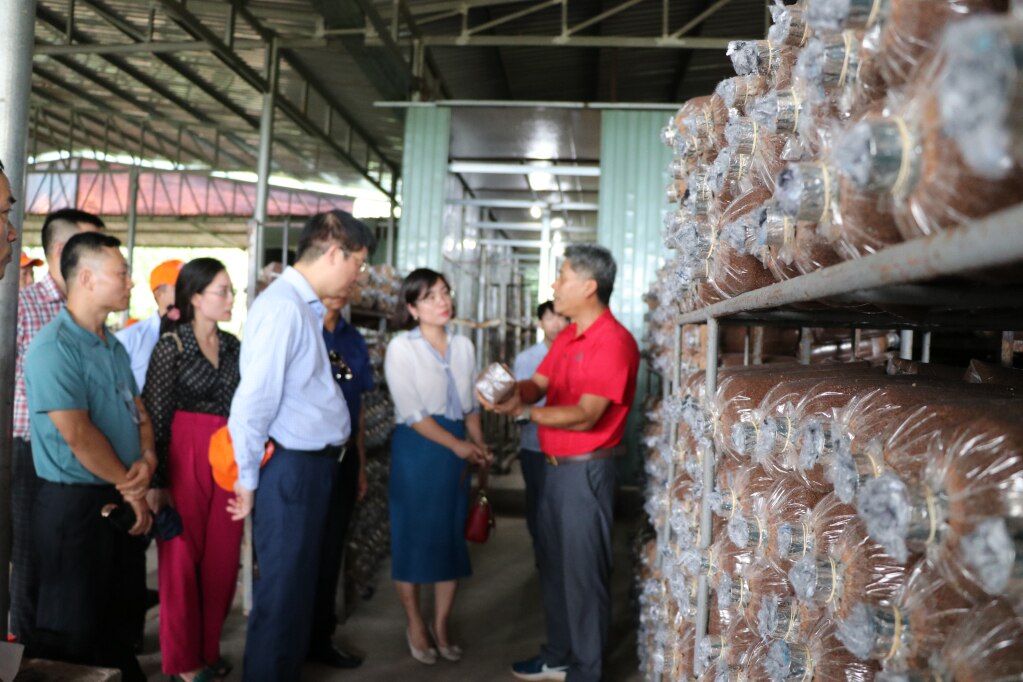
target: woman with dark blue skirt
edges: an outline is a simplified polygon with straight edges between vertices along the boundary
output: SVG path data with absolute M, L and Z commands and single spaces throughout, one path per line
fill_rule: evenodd
M 428 269 L 416 269 L 404 280 L 399 297 L 398 326 L 409 331 L 392 339 L 385 357 L 386 380 L 393 399 L 398 425 L 393 437 L 389 490 L 392 558 L 392 576 L 407 616 L 406 638 L 412 657 L 423 664 L 435 664 L 438 655 L 453 662 L 461 658 L 461 649 L 448 638 L 448 623 L 459 580 L 472 574 L 464 530 L 468 510 L 470 484 L 469 463 L 487 463 L 491 456 L 483 441 L 480 419 L 474 397 L 475 354 L 469 339 L 448 333 L 446 326 L 454 313 L 450 286 L 442 274 Z M 435 612 L 429 626 L 420 609 L 420 586 L 432 583 L 435 593 Z

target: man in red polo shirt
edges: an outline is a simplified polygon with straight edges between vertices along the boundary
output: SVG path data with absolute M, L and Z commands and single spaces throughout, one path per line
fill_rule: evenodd
M 554 287 L 554 310 L 574 322 L 558 336 L 533 378 L 520 382 L 517 394 L 501 405 L 483 405 L 499 413 L 513 416 L 521 423 L 538 423 L 540 444 L 548 465 L 538 513 L 539 532 L 537 551 L 548 638 L 538 657 L 512 664 L 513 675 L 522 680 L 566 680 L 570 682 L 601 682 L 602 660 L 610 623 L 613 507 L 616 479 L 615 457 L 625 452 L 621 444 L 635 392 L 640 356 L 634 337 L 613 316 L 608 308 L 616 273 L 615 261 L 605 247 L 580 243 L 568 247 Z M 546 395 L 546 407 L 531 406 Z

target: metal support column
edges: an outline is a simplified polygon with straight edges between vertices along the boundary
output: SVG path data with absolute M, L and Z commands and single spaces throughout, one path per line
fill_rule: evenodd
M 128 198 L 127 207 L 127 260 L 130 275 L 134 276 L 134 253 L 137 237 L 137 206 L 139 187 L 139 171 L 138 166 L 133 166 L 129 174 Z M 125 310 L 121 315 L 121 321 L 122 327 L 126 325 L 130 316 L 130 310 Z
M 703 494 L 701 501 L 700 534 L 700 548 L 706 550 L 712 544 L 712 512 L 709 493 L 714 489 L 714 477 L 716 452 L 713 443 L 703 454 L 702 462 Z M 708 400 L 717 392 L 719 331 L 719 326 L 716 318 L 711 317 L 707 321 L 707 331 L 706 392 Z M 706 635 L 709 609 L 709 581 L 706 572 L 701 572 L 698 583 L 696 627 L 696 644 Z
M 277 39 L 273 38 L 267 48 L 266 62 L 267 80 L 267 89 L 264 93 L 260 130 L 260 138 L 257 170 L 258 176 L 254 219 L 249 223 L 248 244 L 249 271 L 248 276 L 247 303 L 250 307 L 255 298 L 256 287 L 262 263 L 263 236 L 267 219 L 269 191 L 269 178 L 271 167 L 275 105 L 279 75 L 279 59 Z M 247 614 L 252 608 L 253 571 L 252 516 L 246 517 L 242 551 L 243 605 Z
M 255 297 L 256 286 L 263 257 L 261 250 L 267 217 L 274 128 L 274 118 L 279 76 L 279 59 L 277 39 L 274 38 L 267 47 L 266 61 L 267 79 L 267 90 L 263 95 L 257 168 L 257 181 L 255 210 L 253 220 L 249 223 L 248 244 L 249 269 L 248 278 L 248 302 L 250 306 Z
M 1001 356 L 1001 364 L 1006 367 L 1013 367 L 1015 345 L 1015 334 L 1011 331 L 1006 331 L 1002 333 Z
M 25 165 L 28 135 L 28 120 L 35 24 L 35 0 L 0 0 L 0 16 L 4 17 L 5 27 L 0 45 L 0 126 L 0 158 L 6 166 L 5 173 L 10 182 L 13 194 L 19 199 L 10 214 L 11 223 L 20 228 L 24 212 Z M 10 463 L 16 344 L 20 246 L 20 240 L 13 245 L 12 260 L 0 285 L 0 634 L 7 634 L 7 616 L 9 609 L 9 564 L 11 556 L 11 511 Z
M 391 188 L 391 196 L 389 199 L 389 214 L 386 235 L 386 264 L 394 268 L 396 249 L 395 243 L 396 237 L 396 219 L 395 212 L 398 207 L 395 198 L 397 191 L 397 176 L 392 175 Z
M 899 354 L 901 359 L 908 360 L 912 360 L 913 356 L 913 350 L 914 334 L 913 330 L 902 330 L 900 333 L 900 347 Z
M 801 328 L 799 346 L 799 363 L 805 365 L 809 365 L 811 358 L 811 350 L 812 332 L 811 328 L 804 327 Z
M 663 565 L 664 558 L 671 541 L 671 522 L 674 481 L 676 468 L 676 448 L 678 441 L 679 425 L 677 421 L 672 421 L 669 426 L 669 445 L 670 455 L 668 463 L 667 485 L 669 490 L 661 536 L 659 540 L 658 565 Z M 674 333 L 672 364 L 672 373 L 665 396 L 677 395 L 681 382 L 682 325 L 675 324 Z
M 138 166 L 133 166 L 129 174 L 129 179 L 127 213 L 127 244 L 129 273 L 134 274 L 133 266 L 134 264 L 134 252 L 136 244 L 137 234 L 137 206 L 139 190 L 139 170 Z
M 551 293 L 551 286 L 555 279 L 552 262 L 551 221 L 550 208 L 544 208 L 541 215 L 540 262 L 538 296 L 537 304 L 549 300 Z

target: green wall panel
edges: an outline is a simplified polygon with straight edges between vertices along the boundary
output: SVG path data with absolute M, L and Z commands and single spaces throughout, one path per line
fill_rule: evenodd
M 598 223 L 598 242 L 609 249 L 617 260 L 618 272 L 611 307 L 616 316 L 640 341 L 644 333 L 644 315 L 647 309 L 643 298 L 665 257 L 661 234 L 663 217 L 669 208 L 663 191 L 669 180 L 667 168 L 672 156 L 671 151 L 660 142 L 660 132 L 668 117 L 668 112 L 626 111 L 603 111 L 601 121 L 601 170 Z M 639 452 L 639 438 L 643 416 L 642 401 L 647 391 L 647 373 L 645 361 L 640 370 L 637 396 L 627 432 L 628 457 L 622 464 L 622 477 L 625 482 L 635 482 L 642 467 Z
M 642 336 L 646 306 L 642 299 L 663 259 L 664 251 L 661 236 L 663 218 L 669 207 L 665 200 L 664 189 L 669 180 L 667 167 L 672 157 L 670 150 L 660 142 L 660 132 L 668 117 L 666 112 L 628 111 L 604 111 L 601 120 L 601 170 L 598 224 L 598 242 L 611 250 L 618 264 L 618 276 L 612 301 L 612 309 L 619 320 L 638 337 Z
M 396 253 L 396 266 L 401 273 L 420 267 L 428 267 L 439 270 L 442 263 L 442 250 L 445 200 L 450 134 L 450 109 L 443 107 L 412 107 L 406 113 L 402 177 L 402 211 L 399 225 Z

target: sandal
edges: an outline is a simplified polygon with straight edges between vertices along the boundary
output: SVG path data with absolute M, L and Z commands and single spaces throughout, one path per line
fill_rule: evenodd
M 222 656 L 214 663 L 210 667 L 219 677 L 224 678 L 228 676 L 233 670 L 233 664 Z

